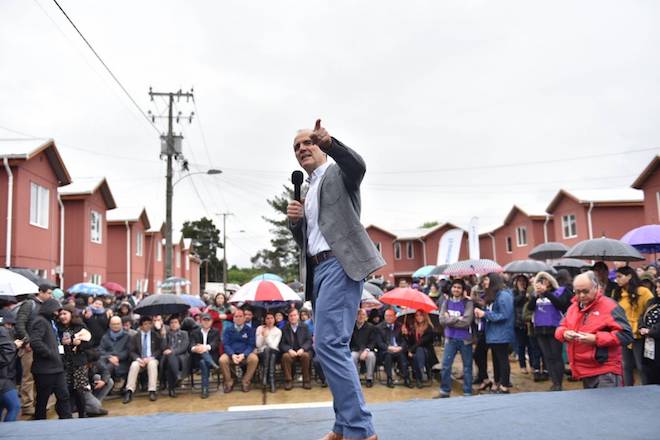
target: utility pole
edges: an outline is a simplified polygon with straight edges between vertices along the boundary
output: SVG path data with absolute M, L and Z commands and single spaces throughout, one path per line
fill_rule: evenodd
M 220 213 L 216 214 L 223 217 L 223 290 L 225 295 L 228 293 L 226 288 L 227 284 L 227 262 L 226 247 L 227 249 L 226 240 L 226 217 L 234 214 L 232 213 L 226 212 L 224 213 Z
M 187 100 L 194 99 L 193 90 L 186 92 L 179 91 L 175 92 L 153 92 L 150 86 L 149 92 L 152 102 L 155 97 L 167 97 L 169 102 L 168 115 L 168 131 L 167 135 L 161 135 L 161 159 L 164 155 L 167 160 L 166 183 L 166 245 L 165 268 L 165 277 L 168 278 L 172 276 L 173 245 L 172 240 L 172 211 L 173 189 L 172 181 L 173 171 L 173 160 L 182 157 L 181 142 L 184 137 L 180 135 L 176 136 L 173 131 L 173 122 L 175 118 L 173 114 L 174 98 L 176 97 L 178 102 L 182 96 Z M 153 122 L 158 117 L 149 112 Z M 187 118 L 191 123 L 194 112 Z M 176 117 L 176 122 L 179 122 L 181 111 Z

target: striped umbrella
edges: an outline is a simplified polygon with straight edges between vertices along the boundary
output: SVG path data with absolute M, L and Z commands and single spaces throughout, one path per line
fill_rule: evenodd
M 249 282 L 243 286 L 235 293 L 231 297 L 228 302 L 233 304 L 240 303 L 245 303 L 259 307 L 272 308 L 284 305 L 290 302 L 301 302 L 300 296 L 284 283 L 273 280 L 259 280 Z
M 502 267 L 494 261 L 487 259 L 474 259 L 470 260 L 465 260 L 450 264 L 446 268 L 443 273 L 445 275 L 459 277 L 474 275 L 484 275 L 489 273 L 498 272 L 498 273 L 503 271 Z
M 262 280 L 275 281 L 282 283 L 285 281 L 279 276 L 275 274 L 269 273 L 265 273 L 256 276 L 250 281 L 258 281 Z

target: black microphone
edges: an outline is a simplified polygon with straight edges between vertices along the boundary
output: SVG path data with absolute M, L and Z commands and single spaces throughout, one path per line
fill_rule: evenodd
M 303 171 L 297 170 L 292 172 L 291 179 L 294 186 L 294 200 L 301 202 L 301 186 L 303 182 L 304 178 Z

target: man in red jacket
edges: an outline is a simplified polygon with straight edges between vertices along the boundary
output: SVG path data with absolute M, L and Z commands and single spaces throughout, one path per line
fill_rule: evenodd
M 568 355 L 573 377 L 582 380 L 584 388 L 596 388 L 622 386 L 622 364 L 621 359 L 622 347 L 632 342 L 632 332 L 624 311 L 615 301 L 603 295 L 601 287 L 594 272 L 588 271 L 576 277 L 573 284 L 575 295 L 565 316 L 554 335 L 559 341 L 568 343 Z

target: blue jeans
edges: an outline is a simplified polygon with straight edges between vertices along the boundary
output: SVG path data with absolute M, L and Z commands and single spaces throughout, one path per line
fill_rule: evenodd
M 314 268 L 315 328 L 315 350 L 333 397 L 333 405 L 335 416 L 334 432 L 348 438 L 367 438 L 375 433 L 371 414 L 366 407 L 357 371 L 354 366 L 349 345 L 362 293 L 363 281 L 355 281 L 349 278 L 336 258 L 332 257 L 324 261 Z
M 210 376 L 211 366 L 214 362 L 209 352 L 203 352 L 201 356 L 199 363 L 201 376 L 202 385 L 202 389 L 208 389 L 209 385 L 209 380 Z
M 0 395 L 0 421 L 2 418 L 2 414 L 6 408 L 7 412 L 3 421 L 6 422 L 11 422 L 16 421 L 20 408 L 20 402 L 16 388 L 13 388 Z
M 463 365 L 463 388 L 464 394 L 468 395 L 472 394 L 472 348 L 472 344 L 461 339 L 446 338 L 444 349 L 442 365 L 441 392 L 449 394 L 451 390 L 452 381 L 451 376 L 452 366 L 457 353 L 460 352 Z

